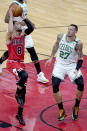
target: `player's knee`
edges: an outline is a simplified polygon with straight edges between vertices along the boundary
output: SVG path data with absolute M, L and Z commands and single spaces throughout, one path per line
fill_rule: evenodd
M 8 51 L 9 50 L 5 51 L 3 55 L 1 56 L 0 60 L 0 64 L 2 64 L 8 57 Z
M 59 87 L 61 80 L 60 79 L 53 76 L 52 77 L 52 81 L 53 93 L 57 93 L 59 91 Z
M 8 50 L 4 52 L 3 56 L 2 56 L 4 60 L 8 59 Z
M 27 50 L 30 54 L 31 60 L 33 61 L 38 60 L 38 57 L 34 47 L 30 48 L 27 48 Z
M 83 91 L 84 89 L 84 85 L 85 84 L 81 83 L 78 85 L 78 89 L 79 91 Z
M 18 71 L 18 74 L 19 78 L 23 78 L 23 79 L 27 80 L 28 76 L 27 72 L 24 70 L 20 70 L 22 71 Z
M 25 71 L 23 74 L 23 79 L 26 83 L 27 77 L 28 79 L 28 75 Z
M 75 82 L 77 85 L 77 87 L 79 91 L 83 91 L 84 89 L 84 81 L 82 76 L 79 77 L 79 78 L 75 80 Z
M 28 78 L 28 74 L 23 70 L 19 71 L 18 70 L 18 75 L 20 79 L 17 83 L 19 86 L 24 87 L 25 87 L 25 82 L 26 82 Z
M 28 78 L 28 76 L 27 72 L 23 71 L 22 74 L 22 76 L 21 76 L 24 83 L 25 83 Z

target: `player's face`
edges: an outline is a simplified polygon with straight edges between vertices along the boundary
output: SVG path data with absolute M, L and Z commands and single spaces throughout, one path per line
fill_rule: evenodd
M 15 25 L 14 26 L 16 31 L 21 30 L 22 30 L 22 26 L 20 22 L 15 22 Z
M 71 37 L 75 36 L 76 32 L 75 27 L 74 26 L 70 26 L 68 27 L 67 36 L 70 37 Z

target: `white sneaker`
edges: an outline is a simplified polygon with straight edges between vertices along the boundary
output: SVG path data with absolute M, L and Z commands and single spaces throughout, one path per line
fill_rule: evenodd
M 41 72 L 36 76 L 38 76 L 37 79 L 38 82 L 44 83 L 48 83 L 49 81 L 49 80 L 45 78 L 47 77 L 45 77 L 43 72 Z
M 0 63 L 0 76 L 2 73 L 2 67 Z

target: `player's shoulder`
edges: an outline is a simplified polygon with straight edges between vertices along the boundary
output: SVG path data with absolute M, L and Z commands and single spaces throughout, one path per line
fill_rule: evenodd
M 61 33 L 57 35 L 57 40 L 60 41 L 63 37 L 65 34 Z
M 76 43 L 75 50 L 82 49 L 83 48 L 83 44 L 81 40 L 80 40 Z
M 15 4 L 20 5 L 21 3 L 19 1 L 15 0 L 13 0 L 12 4 Z
M 13 0 L 12 3 L 20 3 L 16 0 Z
M 81 40 L 77 37 L 76 37 L 74 41 L 79 45 L 82 45 L 83 44 Z
M 11 33 L 7 32 L 6 35 L 6 43 L 7 45 L 11 42 L 12 38 L 12 33 L 10 32 Z
M 6 36 L 9 38 L 11 38 L 13 33 L 14 32 L 7 32 Z
M 79 39 L 78 44 L 81 48 L 83 46 L 83 42 L 80 40 Z
M 12 2 L 9 7 L 9 8 L 18 3 L 15 2 Z

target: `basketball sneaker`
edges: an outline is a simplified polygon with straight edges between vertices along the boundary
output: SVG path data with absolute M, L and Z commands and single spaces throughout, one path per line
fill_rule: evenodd
M 18 114 L 17 113 L 16 118 L 20 121 L 18 122 L 22 125 L 25 125 L 25 123 L 23 119 L 23 116 Z
M 0 63 L 0 76 L 2 73 L 2 65 Z
M 49 80 L 45 78 L 47 77 L 45 77 L 43 72 L 40 72 L 37 76 L 37 81 L 43 83 L 48 83 L 49 81 Z
M 74 106 L 73 109 L 72 118 L 73 120 L 77 120 L 78 119 L 78 115 L 79 107 Z
M 64 120 L 64 119 L 66 116 L 64 109 L 60 109 L 59 111 L 59 115 L 58 120 L 60 121 Z

